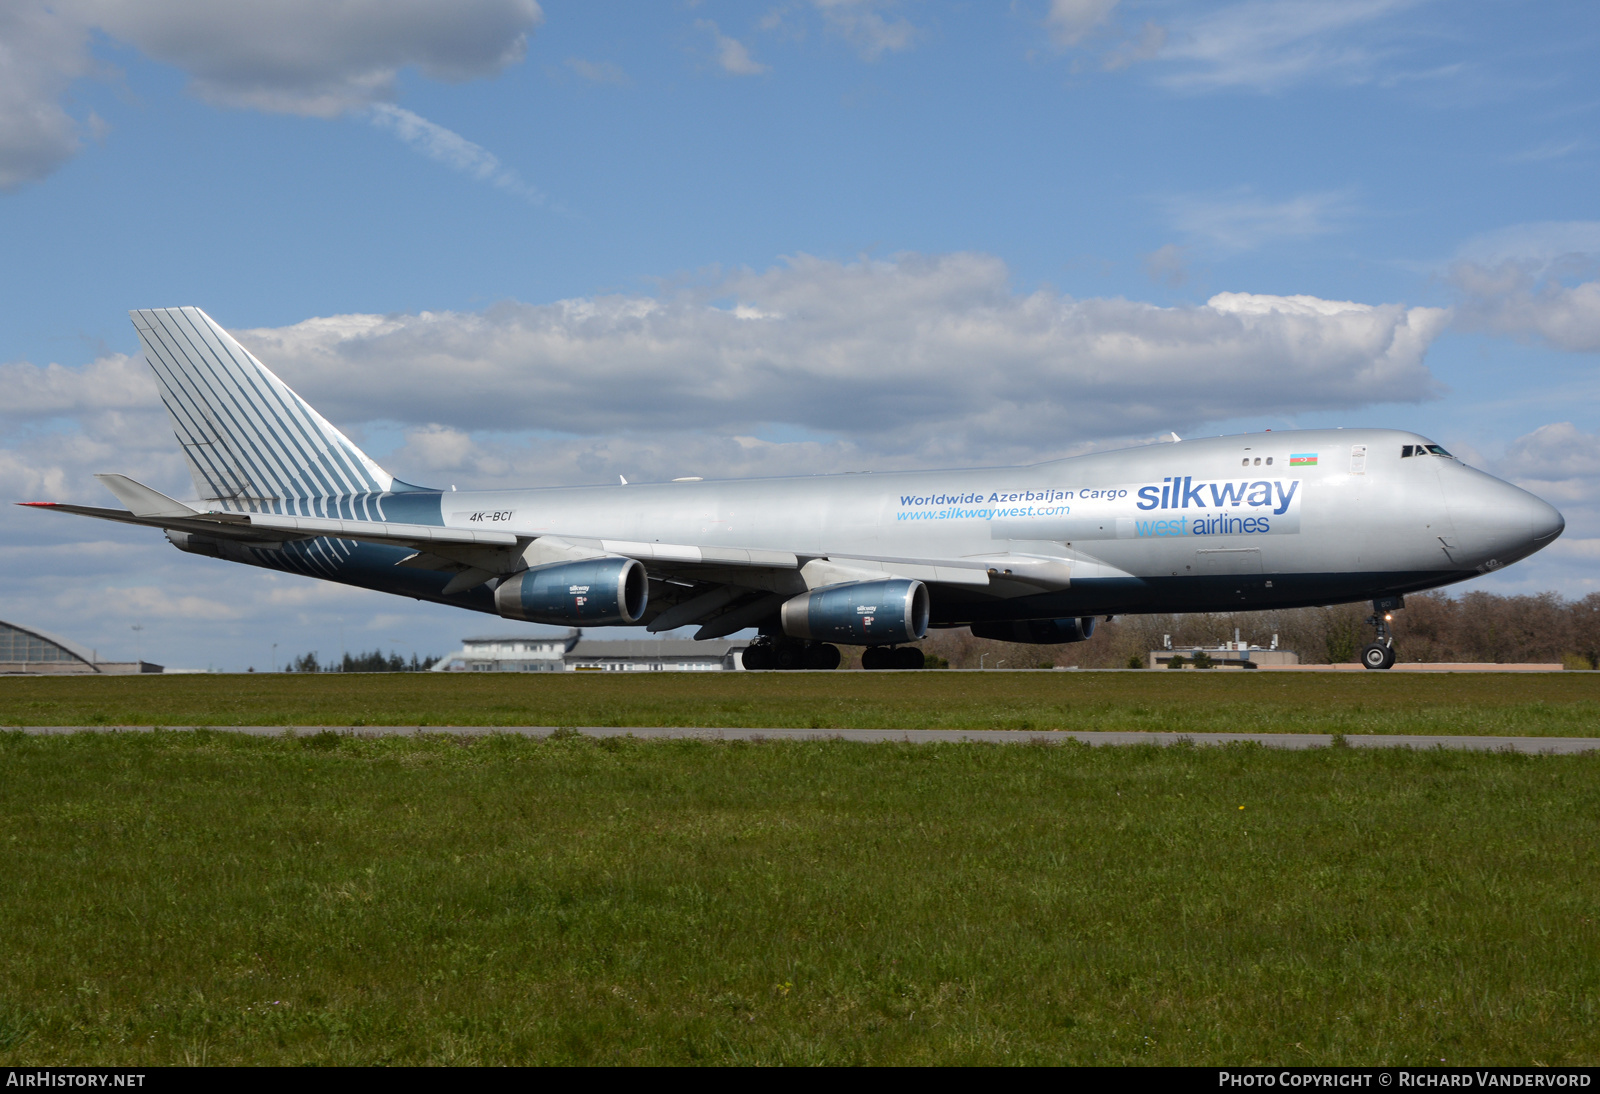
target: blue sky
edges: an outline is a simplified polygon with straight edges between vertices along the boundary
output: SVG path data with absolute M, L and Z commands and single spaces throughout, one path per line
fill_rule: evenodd
M 116 469 L 180 493 L 188 487 L 125 315 L 130 306 L 201 305 L 401 478 L 470 486 L 1032 461 L 1156 436 L 1322 425 L 1411 426 L 1541 493 L 1568 513 L 1569 533 L 1552 549 L 1482 583 L 1502 591 L 1594 592 L 1600 518 L 1593 505 L 1599 336 L 1600 19 L 1586 3 L 1016 1 L 1010 5 L 873 0 L 649 5 L 482 0 L 216 5 L 194 0 L 23 2 L 0 13 L 0 381 L 0 479 L 9 495 L 105 502 L 91 473 Z M 179 555 L 157 537 L 11 509 L 1 519 L 0 613 L 123 655 L 136 622 L 146 651 L 178 664 L 265 667 L 270 641 L 285 649 L 394 645 L 439 653 L 496 622 Z

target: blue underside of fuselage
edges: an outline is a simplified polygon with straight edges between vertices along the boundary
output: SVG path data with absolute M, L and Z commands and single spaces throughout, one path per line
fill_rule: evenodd
M 486 585 L 446 596 L 442 592 L 454 573 L 398 566 L 399 562 L 417 553 L 411 549 L 322 538 L 286 543 L 280 550 L 226 544 L 223 556 L 229 560 L 448 605 L 496 615 L 492 591 Z
M 931 625 L 954 626 L 973 622 L 1175 612 L 1225 612 L 1291 608 L 1360 601 L 1434 588 L 1475 576 L 1475 571 L 1445 572 L 1431 570 L 1370 573 L 1265 574 L 1096 579 L 1079 580 L 1068 590 L 1000 599 L 962 588 L 938 590 L 932 601 Z M 326 539 L 287 543 L 279 550 L 230 545 L 224 557 L 236 561 L 496 615 L 493 593 L 486 585 L 447 596 L 441 591 L 454 574 L 396 565 L 413 553 L 409 549 Z
M 1476 571 L 1445 572 L 1434 571 L 1240 575 L 1102 579 L 1075 581 L 1069 590 L 1000 600 L 971 595 L 934 597 L 931 622 L 937 627 L 979 622 L 1103 615 L 1146 614 L 1173 612 L 1229 612 L 1295 608 L 1362 601 L 1426 590 L 1476 576 Z

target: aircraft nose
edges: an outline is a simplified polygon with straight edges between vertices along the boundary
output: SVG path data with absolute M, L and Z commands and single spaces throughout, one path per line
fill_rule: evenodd
M 1474 564 L 1482 563 L 1494 568 L 1527 556 L 1549 545 L 1565 529 L 1565 519 L 1559 511 L 1539 497 L 1510 483 L 1477 472 L 1470 480 L 1458 480 L 1447 494 L 1450 514 L 1462 546 Z
M 1530 553 L 1548 546 L 1566 527 L 1566 518 L 1550 503 L 1518 486 L 1513 486 L 1508 483 L 1499 483 L 1499 487 L 1490 503 L 1491 511 L 1495 513 L 1504 528 L 1502 540 L 1508 551 L 1522 547 Z
M 1530 506 L 1529 523 L 1533 530 L 1532 538 L 1539 547 L 1546 546 L 1563 532 L 1565 528 L 1564 516 L 1552 506 L 1530 493 L 1526 495 Z
M 1547 545 L 1566 528 L 1564 518 L 1559 511 L 1539 497 L 1512 484 L 1497 480 L 1498 489 L 1491 501 L 1506 529 L 1508 540 L 1527 541 L 1530 548 L 1535 551 Z

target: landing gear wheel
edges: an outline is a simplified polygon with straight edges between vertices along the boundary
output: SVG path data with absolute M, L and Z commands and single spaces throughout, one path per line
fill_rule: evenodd
M 795 642 L 785 642 L 777 645 L 774 650 L 774 667 L 781 670 L 792 670 L 805 667 L 806 652 L 803 646 Z
M 925 668 L 925 657 L 920 649 L 910 646 L 903 646 L 892 650 L 893 668 L 907 670 L 919 670 Z
M 893 667 L 891 651 L 887 648 L 874 646 L 866 648 L 863 652 L 861 660 L 862 668 L 868 670 L 874 670 L 885 669 Z
M 840 652 L 837 647 L 827 644 L 816 644 L 807 649 L 805 659 L 805 668 L 815 670 L 829 670 L 838 668 L 841 658 Z
M 1363 647 L 1360 660 L 1364 668 L 1371 670 L 1388 670 L 1395 664 L 1396 656 L 1389 624 L 1393 619 L 1393 612 L 1405 606 L 1401 596 L 1379 597 L 1372 602 L 1374 613 L 1365 621 L 1376 628 L 1376 641 Z
M 1373 670 L 1386 670 L 1392 667 L 1396 659 L 1396 653 L 1392 646 L 1384 643 L 1374 642 L 1364 647 L 1361 656 L 1361 662 L 1366 669 Z
M 741 659 L 743 666 L 746 670 L 769 670 L 773 668 L 773 655 L 771 647 L 764 645 L 752 645 L 743 650 Z

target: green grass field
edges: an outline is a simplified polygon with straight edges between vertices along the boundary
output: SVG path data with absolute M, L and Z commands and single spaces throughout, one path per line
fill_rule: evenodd
M 1393 733 L 1600 736 L 1600 674 L 1316 674 L 1159 672 L 1089 673 L 929 673 L 599 674 L 370 674 L 0 678 L 0 725 L 207 725 L 652 726 L 1175 731 L 1232 732 Z
M 0 1061 L 6 1064 L 639 1062 L 832 1063 L 1595 1063 L 1600 1060 L 1600 884 L 1594 835 L 1600 814 L 1600 757 L 1349 749 L 1059 747 L 491 738 L 251 737 L 206 732 L 38 737 L 0 733 Z

